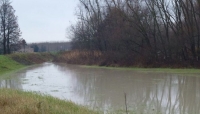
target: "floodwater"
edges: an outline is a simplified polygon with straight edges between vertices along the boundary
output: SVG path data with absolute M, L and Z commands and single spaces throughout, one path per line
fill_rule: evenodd
M 91 68 L 72 65 L 49 63 L 43 63 L 45 64 L 38 65 L 16 72 L 13 74 L 9 74 L 10 78 L 0 79 L 0 88 L 11 88 L 31 91 L 38 92 L 51 95 L 65 100 L 70 100 L 78 104 L 90 107 L 90 108 L 106 112 L 113 111 L 125 113 L 126 106 L 133 114 L 200 114 L 200 74 L 184 75 L 179 74 L 165 73 L 158 73 L 142 71 L 126 70 L 109 69 L 101 68 Z M 126 95 L 126 101 L 125 98 L 125 93 Z

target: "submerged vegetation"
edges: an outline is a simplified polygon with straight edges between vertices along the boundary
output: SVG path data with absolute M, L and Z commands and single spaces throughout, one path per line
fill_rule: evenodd
M 181 75 L 186 74 L 193 74 L 200 73 L 200 70 L 199 69 L 191 68 L 148 68 L 132 67 L 116 67 L 100 66 L 93 66 L 83 65 L 80 67 L 89 68 L 101 68 L 105 69 L 118 70 L 132 71 L 141 72 L 146 72 L 144 73 L 148 72 L 161 73 L 168 73 L 179 74 L 183 74 Z
M 61 100 L 58 99 L 50 96 L 43 95 L 39 95 L 35 93 L 31 92 L 23 92 L 18 90 L 4 89 L 0 89 L 0 109 L 1 107 L 0 113 L 3 114 L 97 114 L 97 112 L 92 111 L 84 107 L 76 105 L 74 103 Z

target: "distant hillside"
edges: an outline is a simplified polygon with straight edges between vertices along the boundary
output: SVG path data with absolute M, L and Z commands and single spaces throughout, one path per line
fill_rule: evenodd
M 71 43 L 69 42 L 42 42 L 38 43 L 34 43 L 28 44 L 30 47 L 34 49 L 34 52 L 51 52 L 60 51 L 64 51 L 71 50 Z

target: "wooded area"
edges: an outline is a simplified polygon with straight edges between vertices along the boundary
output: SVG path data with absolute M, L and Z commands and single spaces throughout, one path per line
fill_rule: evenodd
M 139 62 L 147 65 L 150 64 L 163 65 L 167 64 L 194 65 L 200 65 L 198 61 L 200 60 L 200 0 L 79 0 L 80 2 L 77 13 L 76 13 L 78 20 L 77 24 L 71 26 L 68 32 L 70 32 L 70 37 L 72 40 L 72 48 L 82 50 L 91 50 L 100 51 L 106 55 L 111 61 L 124 61 L 124 64 L 130 65 L 136 62 Z
M 20 40 L 21 34 L 21 32 L 18 24 L 17 17 L 15 14 L 15 11 L 11 5 L 11 4 L 10 0 L 0 0 L 0 54 L 9 54 L 13 51 L 15 51 L 22 47 L 19 46 L 21 45 L 25 45 L 25 40 L 21 39 Z

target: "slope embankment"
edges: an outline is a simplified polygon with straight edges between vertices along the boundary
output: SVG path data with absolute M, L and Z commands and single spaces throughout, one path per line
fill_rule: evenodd
M 0 55 L 0 74 L 1 74 L 11 71 L 19 69 L 25 67 L 26 65 L 39 64 L 44 62 L 53 60 L 54 56 L 53 54 L 47 53 L 28 53 L 24 54 L 18 54 L 4 55 Z
M 8 57 L 21 64 L 26 65 L 38 64 L 49 61 L 52 61 L 54 57 L 54 55 L 50 53 L 24 53 L 24 54 L 22 53 L 20 54 L 15 54 L 7 55 Z
M 7 72 L 22 68 L 22 67 L 26 67 L 24 65 L 19 63 L 15 61 L 9 57 L 8 56 L 0 55 L 0 75 Z

